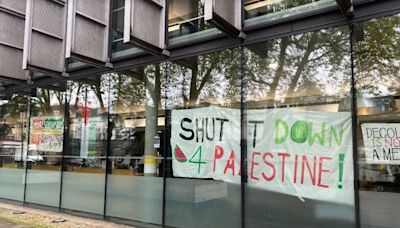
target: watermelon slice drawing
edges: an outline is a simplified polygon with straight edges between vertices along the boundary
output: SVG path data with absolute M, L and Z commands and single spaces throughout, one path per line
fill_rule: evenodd
M 177 144 L 175 147 L 174 153 L 175 155 L 175 157 L 177 161 L 182 163 L 187 161 L 187 159 L 185 155 L 181 149 Z

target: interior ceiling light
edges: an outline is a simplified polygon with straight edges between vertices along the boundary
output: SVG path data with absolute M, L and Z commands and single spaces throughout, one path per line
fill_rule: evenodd
M 248 4 L 244 7 L 246 11 L 248 11 L 259 8 L 264 7 L 268 5 L 275 4 L 282 2 L 282 0 L 262 0 L 258 1 Z
M 170 32 L 175 31 L 180 29 L 180 24 L 176 24 L 174 25 L 170 25 L 168 28 L 168 32 Z

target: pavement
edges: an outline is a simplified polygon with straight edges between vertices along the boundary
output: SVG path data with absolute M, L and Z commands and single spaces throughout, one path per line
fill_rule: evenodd
M 51 228 L 55 227 L 60 228 L 132 228 L 132 226 L 128 226 L 111 222 L 80 217 L 67 214 L 32 208 L 25 207 L 6 203 L 0 202 L 0 228 Z
M 3 227 L 6 228 L 26 228 L 27 226 L 17 224 L 10 222 L 4 221 L 0 221 L 0 227 L 3 228 Z

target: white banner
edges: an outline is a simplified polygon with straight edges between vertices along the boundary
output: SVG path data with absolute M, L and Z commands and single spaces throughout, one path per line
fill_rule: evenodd
M 363 138 L 365 152 L 366 164 L 400 164 L 400 123 L 362 123 L 361 126 Z
M 347 112 L 334 113 L 330 112 L 304 111 L 296 111 L 285 109 L 274 109 L 272 110 L 253 110 L 248 113 L 248 184 L 254 186 L 268 190 L 293 195 L 300 197 L 346 204 L 354 204 L 354 180 L 352 148 L 351 114 Z
M 346 204 L 354 204 L 354 187 L 351 123 L 351 115 L 347 112 L 336 113 L 308 111 L 295 111 L 287 109 L 270 109 L 266 110 L 247 110 L 248 125 L 247 148 L 248 185 L 254 187 L 296 196 L 302 199 L 307 198 Z M 240 167 L 240 110 L 211 106 L 204 108 L 172 111 L 172 121 L 171 144 L 173 151 L 173 174 L 178 177 L 201 178 L 210 178 L 239 184 L 241 172 Z
M 240 110 L 234 109 L 219 108 L 211 105 L 210 107 L 185 110 L 174 110 L 172 113 L 172 132 L 171 143 L 173 151 L 173 170 L 174 176 L 182 177 L 201 178 L 212 178 L 223 181 L 240 183 L 240 177 L 238 174 L 240 167 Z M 230 165 L 225 169 L 227 161 Z

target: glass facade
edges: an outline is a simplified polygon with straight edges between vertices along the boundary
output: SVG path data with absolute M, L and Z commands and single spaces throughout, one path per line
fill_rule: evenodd
M 58 207 L 60 198 L 61 168 L 62 162 L 64 127 L 65 92 L 54 91 L 47 89 L 37 89 L 38 96 L 31 99 L 31 107 L 29 127 L 29 138 L 28 151 L 26 160 L 27 164 L 26 181 L 26 202 L 49 206 Z
M 31 95 L 0 96 L 0 198 L 28 204 L 50 207 L 65 212 L 76 213 L 148 227 L 398 227 L 400 157 L 399 126 L 400 18 L 398 14 L 387 17 L 321 29 L 305 29 L 289 35 L 284 32 L 267 39 L 259 37 L 248 42 L 242 40 L 204 51 L 194 49 L 194 53 L 182 53 L 154 60 L 147 55 L 133 67 L 127 63 L 112 62 L 119 68 L 61 80 L 57 86 L 32 86 Z M 169 0 L 168 4 L 167 43 L 172 46 L 214 35 L 219 39 L 224 34 L 204 20 L 204 1 Z M 243 16 L 244 27 L 279 20 L 337 6 L 334 0 L 297 1 L 281 0 L 245 0 Z M 123 43 L 124 0 L 114 0 L 112 6 L 112 59 L 146 53 L 133 45 Z
M 169 45 L 172 45 L 187 42 L 191 42 L 197 39 L 203 39 L 210 36 L 221 33 L 211 25 L 204 20 L 204 0 L 195 0 L 191 1 L 181 0 L 169 0 L 168 3 L 168 31 Z
M 240 168 L 240 148 L 235 154 L 239 154 L 233 162 L 232 175 L 237 177 L 233 183 L 214 180 L 208 174 L 210 165 L 215 163 L 209 146 L 207 142 L 214 142 L 220 140 L 221 145 L 225 144 L 224 134 L 228 133 L 223 127 L 225 120 L 220 119 L 209 111 L 211 107 L 222 107 L 231 111 L 233 115 L 238 115 L 240 111 L 240 49 L 236 48 L 210 54 L 202 55 L 169 63 L 167 94 L 167 105 L 170 115 L 170 123 L 167 128 L 169 131 L 166 144 L 171 149 L 166 158 L 171 168 L 167 169 L 165 191 L 165 225 L 173 227 L 240 227 L 240 200 L 241 196 L 240 185 L 240 179 L 238 172 Z M 187 116 L 185 126 L 180 125 L 194 134 L 192 138 L 189 134 L 183 138 L 177 138 L 177 130 L 176 115 Z M 184 161 L 179 159 L 179 150 L 185 156 Z M 220 161 L 221 165 L 230 161 L 224 157 Z M 190 174 L 192 169 L 197 169 L 194 174 Z M 199 177 L 192 179 L 179 177 L 191 177 Z M 239 134 L 234 136 L 239 139 Z
M 111 44 L 112 58 L 116 59 L 117 58 L 125 57 L 135 55 L 143 53 L 142 51 L 130 43 L 124 43 L 123 39 L 124 35 L 124 20 L 125 4 L 125 0 L 113 0 L 112 3 L 112 31 L 111 35 L 112 39 Z
M 398 226 L 399 221 L 393 217 L 398 217 L 398 210 L 392 210 L 398 206 L 400 185 L 399 174 L 398 140 L 397 129 L 399 118 L 398 112 L 399 106 L 398 90 L 400 62 L 400 17 L 397 15 L 392 17 L 377 19 L 355 25 L 355 41 L 356 69 L 357 107 L 358 155 L 360 190 L 360 211 L 361 223 L 363 227 L 371 227 L 380 226 L 393 227 Z
M 197 32 L 205 29 L 204 14 L 202 11 L 203 6 L 203 2 L 199 1 L 191 1 L 173 0 L 169 2 L 169 8 L 168 29 L 169 37 L 171 38 Z
M 345 110 L 340 107 L 341 101 L 349 99 L 351 86 L 349 29 L 345 26 L 287 37 L 245 47 L 246 63 L 246 90 L 248 122 L 247 129 L 248 179 L 245 192 L 246 202 L 246 226 L 254 227 L 355 227 L 354 185 L 352 163 L 351 116 L 350 109 Z M 342 190 L 335 185 L 337 174 L 335 168 L 342 153 L 347 166 Z M 273 136 L 275 140 L 271 141 L 259 139 L 271 128 L 275 128 Z M 296 130 L 300 124 L 306 126 L 305 132 Z M 263 182 L 269 182 L 273 186 L 263 186 Z M 342 199 L 336 199 L 335 194 L 341 195 Z M 332 141 L 337 132 L 338 137 L 336 141 Z M 323 191 L 323 197 L 318 195 Z
M 0 155 L 1 161 L 0 176 L 0 180 L 2 184 L 0 188 L 0 197 L 7 199 L 22 201 L 24 197 L 25 167 L 24 156 L 27 152 L 27 143 L 26 139 L 28 123 L 27 120 L 29 109 L 29 98 L 24 96 L 13 96 L 9 99 L 4 99 L 0 101 L 1 106 L 1 128 Z
M 162 224 L 163 186 L 164 163 L 163 156 L 165 148 L 161 141 L 164 137 L 164 127 L 165 123 L 163 96 L 161 85 L 165 80 L 165 65 L 151 65 L 144 68 L 133 70 L 131 75 L 117 74 L 112 74 L 105 77 L 109 83 L 109 98 L 110 106 L 109 111 L 110 141 L 108 160 L 107 185 L 107 201 L 106 214 L 109 216 L 140 221 L 155 224 Z M 154 146 L 156 137 L 158 141 L 158 146 Z
M 244 0 L 245 17 L 246 21 L 245 22 L 247 26 L 255 25 L 261 23 L 277 21 L 287 18 L 294 17 L 301 15 L 305 15 L 319 10 L 324 9 L 331 7 L 336 7 L 336 1 L 332 0 Z
M 68 137 L 65 142 L 68 146 L 64 154 L 64 164 L 62 177 L 63 179 L 62 190 L 61 207 L 72 210 L 76 210 L 96 214 L 102 214 L 104 209 L 105 179 L 107 144 L 107 120 L 108 106 L 104 90 L 105 85 L 99 78 L 89 83 L 81 82 L 69 82 L 67 91 L 68 119 Z M 85 199 L 85 205 L 81 205 L 81 199 Z

